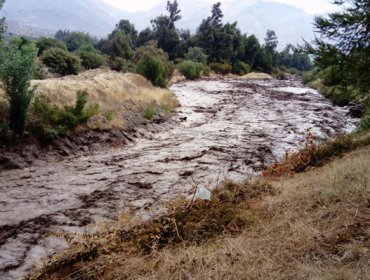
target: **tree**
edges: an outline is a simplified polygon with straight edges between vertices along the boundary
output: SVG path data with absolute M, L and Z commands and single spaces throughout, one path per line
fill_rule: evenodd
M 143 30 L 139 33 L 136 43 L 136 47 L 140 47 L 148 42 L 152 40 L 154 40 L 154 36 L 153 31 L 149 28 L 147 28 Z
M 23 136 L 27 124 L 30 104 L 34 94 L 34 89 L 30 89 L 30 82 L 33 76 L 34 68 L 34 63 L 36 56 L 36 50 L 31 44 L 19 46 L 8 45 L 5 50 L 2 50 L 0 56 L 1 60 L 0 71 L 0 77 L 5 93 L 10 105 L 9 120 L 9 126 L 11 130 L 19 136 Z
M 132 44 L 131 45 L 132 50 L 136 44 L 136 42 L 138 38 L 138 32 L 133 24 L 131 24 L 129 20 L 122 20 L 116 25 L 116 29 L 114 30 L 118 30 L 121 31 L 124 35 L 129 36 Z
M 78 50 L 81 46 L 90 44 L 93 45 L 95 44 L 97 40 L 89 35 L 88 33 L 82 32 L 71 32 L 67 30 L 59 30 L 55 35 L 55 39 L 62 41 L 66 44 L 68 50 L 72 52 Z
M 181 19 L 182 18 L 180 14 L 181 12 L 181 10 L 179 10 L 179 6 L 177 0 L 176 0 L 172 3 L 169 1 L 167 1 L 167 10 L 169 13 L 170 24 L 170 28 L 175 28 L 175 23 Z
M 186 54 L 185 53 L 185 58 L 188 60 L 206 65 L 207 63 L 207 59 L 208 57 L 202 49 L 198 47 L 193 47 L 195 48 L 190 48 Z
M 156 18 L 151 21 L 153 29 L 154 37 L 158 43 L 158 47 L 162 49 L 169 54 L 170 59 L 173 60 L 176 58 L 176 54 L 179 43 L 180 42 L 179 35 L 175 27 L 175 22 L 181 19 L 180 12 L 177 1 L 175 0 L 172 4 L 169 0 L 167 3 L 167 10 L 169 14 L 168 16 L 162 15 Z
M 325 69 L 330 68 L 332 73 L 335 73 L 336 79 L 341 87 L 346 89 L 355 88 L 359 91 L 360 95 L 368 97 L 370 85 L 370 24 L 370 0 L 335 0 L 334 3 L 342 8 L 340 11 L 332 13 L 326 16 L 320 16 L 315 18 L 314 26 L 320 37 L 316 37 L 312 43 L 306 42 L 302 49 L 314 56 L 314 64 L 321 69 Z
M 3 17 L 1 18 L 0 19 L 0 40 L 2 39 L 4 32 L 5 34 L 6 27 L 5 22 L 5 18 Z M 5 1 L 6 0 L 0 0 L 0 10 L 1 10 Z
M 65 43 L 59 40 L 53 38 L 43 37 L 36 42 L 36 46 L 38 50 L 38 54 L 36 55 L 40 56 L 45 50 L 56 47 L 64 50 L 67 50 L 67 47 Z
M 271 54 L 273 54 L 275 51 L 277 47 L 278 43 L 278 39 L 275 33 L 275 31 L 271 30 L 267 30 L 265 39 L 265 44 L 264 46 L 267 51 Z
M 133 45 L 131 40 L 131 36 L 126 34 L 120 30 L 116 29 L 109 35 L 107 40 L 101 40 L 99 43 L 99 48 L 103 53 L 107 54 L 113 59 L 116 57 L 120 57 L 127 60 L 131 58 L 133 53 Z
M 50 48 L 43 53 L 42 57 L 42 61 L 46 66 L 51 68 L 55 72 L 64 75 L 75 75 L 79 73 L 81 66 L 81 61 L 78 57 L 73 54 L 69 53 L 68 51 L 57 48 Z

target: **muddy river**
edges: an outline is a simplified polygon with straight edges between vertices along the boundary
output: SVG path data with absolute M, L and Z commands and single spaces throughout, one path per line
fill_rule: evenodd
M 180 194 L 188 193 L 193 184 L 193 179 L 199 184 L 212 187 L 225 178 L 243 180 L 259 174 L 265 165 L 282 158 L 287 150 L 294 151 L 301 145 L 305 132 L 309 127 L 319 137 L 326 137 L 354 130 L 357 120 L 348 116 L 348 109 L 335 107 L 316 91 L 303 87 L 299 81 L 247 81 L 227 80 L 184 82 L 171 87 L 182 105 L 173 116 L 173 120 L 166 123 L 149 126 L 143 136 L 125 148 L 116 148 L 82 157 L 71 157 L 55 162 L 39 162 L 30 168 L 19 170 L 0 171 L 0 279 L 19 279 L 35 262 L 57 250 L 65 247 L 67 243 L 49 234 L 58 231 L 80 232 L 94 230 L 90 224 L 115 217 L 121 212 L 131 208 L 137 209 L 138 213 L 149 216 L 161 210 L 161 202 Z

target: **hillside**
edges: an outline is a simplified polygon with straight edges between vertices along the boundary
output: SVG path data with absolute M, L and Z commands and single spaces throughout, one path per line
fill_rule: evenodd
M 45 35 L 47 30 L 51 33 L 59 29 L 82 30 L 97 36 L 106 36 L 120 19 L 129 19 L 139 30 L 150 26 L 150 20 L 159 15 L 165 13 L 165 2 L 146 12 L 127 13 L 110 6 L 101 0 L 88 0 L 84 1 L 70 0 L 49 1 L 45 0 L 29 0 L 25 6 L 22 0 L 12 0 L 5 3 L 2 13 L 9 23 L 9 31 L 21 35 L 36 35 L 38 30 L 40 35 Z M 268 28 L 275 30 L 279 38 L 281 49 L 285 44 L 300 42 L 302 38 L 312 38 L 312 17 L 301 10 L 292 6 L 271 1 L 253 0 L 245 1 L 235 0 L 223 4 L 222 9 L 225 15 L 225 21 L 238 21 L 240 29 L 244 32 L 256 35 L 262 41 Z M 179 3 L 183 18 L 178 24 L 178 28 L 189 29 L 194 33 L 202 20 L 210 14 L 212 3 L 199 0 L 192 0 L 188 1 L 180 0 Z

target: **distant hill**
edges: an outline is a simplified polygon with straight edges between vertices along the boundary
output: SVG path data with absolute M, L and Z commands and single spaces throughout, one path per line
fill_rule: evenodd
M 29 36 L 51 34 L 60 29 L 78 30 L 88 32 L 99 37 L 104 36 L 111 32 L 117 22 L 121 19 L 129 19 L 139 30 L 150 26 L 150 19 L 165 13 L 165 1 L 161 4 L 146 12 L 131 13 L 122 11 L 110 6 L 102 0 L 52 0 L 26 0 L 7 0 L 1 13 L 7 18 L 9 31 L 16 34 Z M 280 49 L 288 43 L 299 43 L 302 38 L 309 39 L 313 37 L 312 25 L 313 17 L 307 14 L 302 10 L 292 6 L 272 1 L 256 0 L 235 0 L 221 5 L 225 16 L 225 21 L 233 22 L 238 21 L 240 30 L 249 34 L 254 34 L 262 41 L 268 28 L 276 31 L 280 44 Z M 201 21 L 210 14 L 212 4 L 201 0 L 178 0 L 182 11 L 182 19 L 178 24 L 178 28 L 189 29 L 194 33 Z

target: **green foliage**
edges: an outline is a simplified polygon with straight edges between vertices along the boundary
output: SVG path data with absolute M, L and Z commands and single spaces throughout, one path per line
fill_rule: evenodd
M 156 114 L 154 107 L 151 105 L 149 106 L 145 109 L 143 113 L 143 117 L 148 120 L 152 120 Z
M 360 124 L 360 128 L 361 130 L 366 131 L 370 130 L 370 100 L 368 100 L 364 116 L 363 117 Z
M 72 54 L 67 51 L 57 48 L 52 48 L 45 51 L 41 58 L 44 64 L 52 70 L 57 73 L 64 75 L 74 75 L 78 74 L 81 68 L 81 60 L 76 56 Z
M 9 103 L 4 100 L 0 99 L 0 142 L 1 144 L 2 140 L 6 140 L 7 138 L 9 128 L 8 124 L 9 114 Z
M 0 40 L 4 39 L 3 38 L 3 34 L 5 33 L 6 27 L 5 22 L 5 18 L 3 17 L 1 18 L 0 19 Z M 5 1 L 6 0 L 0 0 L 0 10 L 1 10 Z
M 34 89 L 30 89 L 30 82 L 33 76 L 34 68 L 34 63 L 36 56 L 36 49 L 31 45 L 24 45 L 19 48 L 11 47 L 1 51 L 0 78 L 1 82 L 2 82 L 6 97 L 8 99 L 10 107 L 9 118 L 9 128 L 16 134 L 20 136 L 24 134 L 26 127 L 29 114 L 29 107 L 34 94 Z
M 51 106 L 47 100 L 46 96 L 42 95 L 36 97 L 33 107 L 33 119 L 31 123 L 31 130 L 41 141 L 45 143 L 50 141 L 57 137 L 64 136 L 67 132 L 67 131 L 75 129 L 80 124 L 86 123 L 89 118 L 99 113 L 99 106 L 96 104 L 90 106 L 86 106 L 87 102 L 88 94 L 86 91 L 78 91 L 75 106 L 65 106 L 63 109 L 56 106 Z
M 80 57 L 82 61 L 82 66 L 86 69 L 94 69 L 98 68 L 106 63 L 104 56 L 94 52 L 85 51 L 81 51 L 80 53 Z
M 161 87 L 166 87 L 166 82 L 164 76 L 165 71 L 163 63 L 159 58 L 155 57 L 151 57 L 146 59 L 144 58 L 140 59 L 136 67 L 136 72 L 142 75 L 146 78 L 151 81 L 153 85 Z
M 113 59 L 117 57 L 120 57 L 127 60 L 131 58 L 133 54 L 133 43 L 130 34 L 126 34 L 122 31 L 119 29 L 115 29 L 108 37 L 108 39 L 104 39 L 99 42 L 99 49 L 104 53 L 108 55 Z
M 249 73 L 250 71 L 250 66 L 248 64 L 241 61 L 238 61 L 232 65 L 232 73 L 238 75 L 244 75 Z
M 80 32 L 71 32 L 67 30 L 59 30 L 55 35 L 55 39 L 62 41 L 66 44 L 68 50 L 72 52 L 77 51 L 81 46 L 90 44 L 93 45 L 96 43 L 96 39 L 92 38 L 88 33 Z
M 193 47 L 195 48 L 190 48 L 186 54 L 185 55 L 185 59 L 188 60 L 195 62 L 200 63 L 204 65 L 207 65 L 207 61 L 208 57 L 205 53 L 204 50 L 198 47 Z
M 185 60 L 177 66 L 177 67 L 181 73 L 182 74 L 188 79 L 189 79 L 193 80 L 199 78 L 205 66 L 203 64 L 189 60 Z
M 115 57 L 110 63 L 110 68 L 115 71 L 122 72 L 125 67 L 126 62 L 125 59 L 124 59 L 120 57 Z
M 211 70 L 217 73 L 218 74 L 224 75 L 229 74 L 232 70 L 232 66 L 230 64 L 226 63 L 212 63 L 208 66 L 210 66 Z
M 129 22 L 131 21 L 125 20 L 121 20 L 116 26 L 116 30 L 117 30 L 121 31 L 124 35 L 129 36 L 132 44 L 131 47 L 133 49 L 136 44 L 136 42 L 138 38 L 138 33 L 134 25 Z
M 59 48 L 66 51 L 67 49 L 67 47 L 65 43 L 59 40 L 53 38 L 43 37 L 36 42 L 36 47 L 38 50 L 37 56 L 38 54 L 38 56 L 42 55 L 44 51 L 49 49 L 52 48 Z
M 146 28 L 140 32 L 136 41 L 136 47 L 140 47 L 144 45 L 150 41 L 154 40 L 154 36 L 153 32 L 150 28 Z
M 180 41 L 179 35 L 175 27 L 176 22 L 181 19 L 180 12 L 177 0 L 175 0 L 172 4 L 169 0 L 167 3 L 167 10 L 169 14 L 168 16 L 162 15 L 156 18 L 151 21 L 153 29 L 153 38 L 158 42 L 158 47 L 162 49 L 167 52 L 171 60 L 174 60 L 176 57 L 177 51 Z
M 169 58 L 168 54 L 161 49 L 158 48 L 156 42 L 152 41 L 150 41 L 136 50 L 133 57 L 132 56 L 132 61 L 137 64 L 141 59 L 145 59 L 156 58 L 160 60 L 163 64 L 164 68 L 164 78 L 165 80 L 169 80 L 172 76 L 174 69 L 174 64 L 173 62 L 169 60 Z
M 301 49 L 314 56 L 314 61 L 315 65 L 322 70 L 332 67 L 336 71 L 335 76 L 338 81 L 338 85 L 349 90 L 355 89 L 358 93 L 355 98 L 368 96 L 370 85 L 370 47 L 369 43 L 370 17 L 370 4 L 368 0 L 346 1 L 335 1 L 335 3 L 343 8 L 326 16 L 316 17 L 314 25 L 319 34 L 314 41 L 310 44 L 306 42 L 305 46 Z
M 272 74 L 272 75 L 275 79 L 282 80 L 286 80 L 287 78 L 285 72 L 279 69 L 275 69 Z

